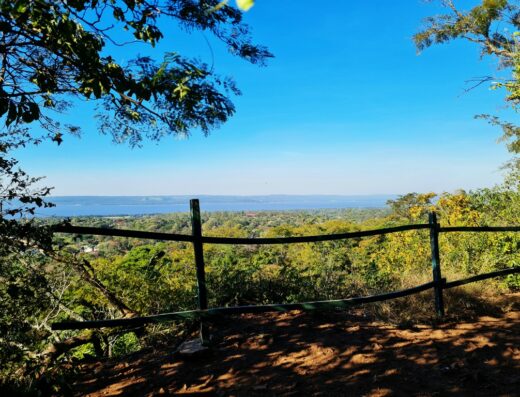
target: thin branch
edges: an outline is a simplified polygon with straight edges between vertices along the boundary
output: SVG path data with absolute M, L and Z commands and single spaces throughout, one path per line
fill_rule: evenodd
M 483 76 L 485 77 L 469 79 L 465 81 L 466 84 L 474 82 L 477 82 L 468 88 L 465 88 L 463 92 L 459 97 L 463 95 L 476 88 L 485 83 L 493 80 L 493 76 Z

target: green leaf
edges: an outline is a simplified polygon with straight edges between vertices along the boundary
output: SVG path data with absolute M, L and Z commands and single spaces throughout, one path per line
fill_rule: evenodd
M 254 0 L 236 0 L 237 7 L 244 11 L 248 11 L 254 4 Z
M 16 8 L 16 12 L 19 14 L 22 14 L 26 12 L 28 7 L 26 2 L 19 2 Z

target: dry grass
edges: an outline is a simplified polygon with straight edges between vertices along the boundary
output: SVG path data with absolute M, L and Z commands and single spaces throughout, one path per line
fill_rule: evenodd
M 445 314 L 444 321 L 450 321 L 471 320 L 483 315 L 498 316 L 510 311 L 520 309 L 518 294 L 514 294 L 508 291 L 499 280 L 486 280 L 458 287 L 443 291 Z M 434 305 L 434 294 L 432 289 L 421 293 L 398 299 L 367 305 L 365 309 L 368 314 L 375 319 L 395 324 L 406 325 L 420 323 L 436 323 L 440 320 L 436 316 Z M 431 273 L 425 272 L 421 274 L 410 274 L 403 278 L 401 288 L 405 289 L 431 281 Z M 445 270 L 443 277 L 451 281 L 466 278 L 466 276 Z

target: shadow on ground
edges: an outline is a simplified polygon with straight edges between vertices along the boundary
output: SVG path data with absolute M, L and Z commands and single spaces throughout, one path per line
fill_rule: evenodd
M 76 395 L 106 396 L 117 395 L 134 396 L 169 394 L 254 396 L 281 395 L 424 396 L 517 396 L 520 385 L 520 312 L 512 311 L 500 317 L 483 317 L 467 322 L 448 323 L 436 326 L 419 325 L 405 329 L 371 321 L 363 317 L 338 313 L 316 315 L 297 312 L 263 315 L 245 315 L 233 317 L 213 326 L 215 338 L 213 351 L 204 357 L 185 359 L 176 356 L 173 351 L 158 351 L 134 355 L 123 361 L 112 360 L 82 365 L 74 388 Z

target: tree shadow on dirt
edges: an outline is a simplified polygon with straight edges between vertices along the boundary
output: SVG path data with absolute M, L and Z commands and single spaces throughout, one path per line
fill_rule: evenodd
M 273 395 L 357 395 L 381 396 L 392 395 L 451 396 L 515 396 L 520 382 L 520 314 L 516 310 L 499 317 L 485 316 L 473 321 L 448 322 L 436 325 L 418 325 L 405 328 L 374 322 L 363 316 L 339 312 L 316 314 L 294 312 L 275 314 L 234 316 L 214 323 L 212 329 L 214 346 L 208 355 L 187 359 L 175 355 L 173 350 L 134 355 L 122 361 L 109 361 L 86 365 L 81 368 L 81 374 L 74 386 L 78 395 L 146 395 L 165 394 L 258 396 Z

